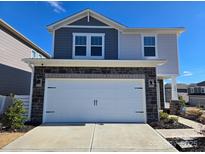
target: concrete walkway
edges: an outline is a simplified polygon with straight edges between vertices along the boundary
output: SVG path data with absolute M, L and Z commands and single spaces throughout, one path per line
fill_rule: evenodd
M 201 133 L 200 135 L 200 131 L 203 127 L 205 130 L 205 126 L 204 125 L 197 122 L 174 115 L 171 115 L 171 117 L 178 117 L 178 122 L 187 126 L 191 127 L 193 129 L 157 129 L 156 131 L 165 138 L 188 138 L 201 137 L 205 137 Z
M 198 132 L 193 129 L 157 129 L 155 130 L 165 138 L 189 138 L 200 137 L 204 137 L 203 135 L 198 133 Z
M 153 129 L 149 125 L 145 124 L 102 124 L 68 125 L 64 124 L 62 125 L 51 125 L 41 126 L 37 127 L 3 148 L 1 151 L 79 151 L 107 151 L 111 152 L 116 151 L 178 151 L 162 137 Z
M 177 116 L 178 118 L 178 122 L 193 128 L 195 131 L 200 132 L 200 131 L 203 127 L 205 130 L 205 126 L 203 124 L 196 122 L 192 120 L 186 119 L 182 117 Z

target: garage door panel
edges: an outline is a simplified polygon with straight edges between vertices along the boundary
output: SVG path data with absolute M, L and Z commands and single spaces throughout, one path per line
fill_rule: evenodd
M 145 113 L 136 113 L 136 111 L 144 111 L 144 93 L 143 80 L 109 79 L 50 79 L 46 79 L 45 103 L 44 118 L 44 122 L 145 122 Z M 97 101 L 97 104 L 94 104 L 94 101 Z M 51 89 L 47 87 L 52 87 Z

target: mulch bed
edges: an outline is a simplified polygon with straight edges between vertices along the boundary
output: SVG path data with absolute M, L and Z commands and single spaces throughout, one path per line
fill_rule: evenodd
M 165 123 L 163 121 L 152 123 L 149 125 L 155 129 L 190 129 L 191 127 L 184 125 L 178 122 L 170 123 Z
M 178 151 L 183 152 L 205 152 L 205 139 L 203 136 L 202 138 L 198 138 L 188 139 L 184 140 L 186 139 L 177 138 L 167 139 Z M 178 144 L 179 142 L 184 144 L 185 145 L 191 145 L 192 147 L 183 148 Z

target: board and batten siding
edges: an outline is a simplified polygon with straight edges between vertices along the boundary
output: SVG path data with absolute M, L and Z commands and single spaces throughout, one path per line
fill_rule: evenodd
M 24 58 L 31 58 L 31 55 L 32 49 L 27 46 L 1 29 L 0 30 L 0 63 L 4 65 L 5 65 L 19 69 L 29 72 L 31 72 L 31 68 L 26 63 L 21 60 Z
M 89 19 L 89 23 L 88 21 L 88 17 L 85 17 L 70 24 L 68 25 L 73 25 L 88 26 L 109 26 L 105 24 L 94 18 L 90 16 Z
M 54 58 L 57 59 L 72 59 L 72 54 L 73 50 L 72 46 L 73 42 L 73 33 L 105 33 L 105 49 L 104 47 L 105 53 L 105 59 L 118 59 L 118 31 L 114 29 L 108 28 L 77 28 L 63 27 L 65 28 L 61 28 L 55 31 L 54 48 Z

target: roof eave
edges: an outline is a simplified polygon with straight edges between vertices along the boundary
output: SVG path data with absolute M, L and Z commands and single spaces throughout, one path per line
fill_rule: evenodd
M 77 60 L 69 59 L 71 60 L 65 59 L 39 59 L 25 58 L 27 59 L 23 59 L 23 61 L 29 64 L 36 66 L 45 66 L 64 67 L 156 67 L 164 64 L 165 62 L 166 64 L 166 60 L 162 59 L 150 60 Z

